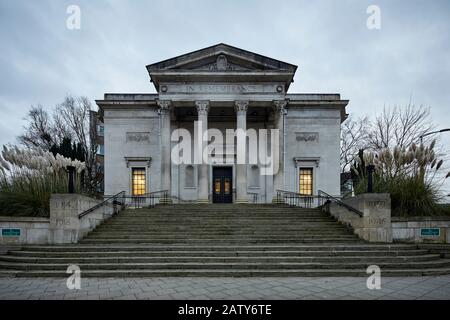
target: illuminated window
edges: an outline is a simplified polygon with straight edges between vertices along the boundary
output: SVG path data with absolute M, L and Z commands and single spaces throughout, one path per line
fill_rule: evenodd
M 133 168 L 132 171 L 132 195 L 135 196 L 140 196 L 145 194 L 146 192 L 146 173 L 145 168 Z
M 231 194 L 231 182 L 229 178 L 225 178 L 224 181 L 224 194 L 227 195 Z
M 313 169 L 311 168 L 301 168 L 299 171 L 299 186 L 300 194 L 303 195 L 313 195 Z
M 219 178 L 215 179 L 214 187 L 215 193 L 216 194 L 220 194 L 221 192 L 221 182 L 220 178 Z

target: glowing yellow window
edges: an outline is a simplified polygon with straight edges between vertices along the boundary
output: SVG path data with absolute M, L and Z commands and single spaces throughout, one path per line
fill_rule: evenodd
M 146 175 L 145 168 L 133 168 L 132 171 L 132 195 L 135 196 L 140 196 L 145 194 L 146 192 Z
M 313 169 L 311 168 L 301 168 L 299 171 L 299 186 L 300 194 L 303 195 L 313 195 Z
M 215 190 L 215 194 L 220 194 L 221 192 L 221 180 L 219 179 L 215 179 L 215 184 L 214 188 Z
M 231 194 L 231 190 L 230 186 L 231 186 L 230 180 L 229 178 L 225 178 L 224 181 L 224 194 L 227 195 Z

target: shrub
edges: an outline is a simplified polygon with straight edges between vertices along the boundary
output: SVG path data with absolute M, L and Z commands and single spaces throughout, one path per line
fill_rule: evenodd
M 51 193 L 67 193 L 68 175 L 66 171 L 67 166 L 74 166 L 76 169 L 76 191 L 80 192 L 80 183 L 79 178 L 84 167 L 84 163 L 77 160 L 73 161 L 58 154 L 55 156 L 50 152 L 45 152 L 41 150 L 22 150 L 16 147 L 9 147 L 4 146 L 0 160 L 0 215 L 46 216 L 49 216 L 49 202 Z
M 450 175 L 448 173 L 445 177 L 440 174 L 442 168 L 443 160 L 438 159 L 434 151 L 435 142 L 432 142 L 428 147 L 422 144 L 418 146 L 414 144 L 408 149 L 396 147 L 392 150 L 387 148 L 377 152 L 364 151 L 360 153 L 358 160 L 353 166 L 352 171 L 355 177 L 355 193 L 359 194 L 367 191 L 367 176 L 365 172 L 365 167 L 367 163 L 375 166 L 373 185 L 374 192 L 381 193 L 390 193 L 391 197 L 392 216 L 426 216 L 444 214 L 449 210 L 444 210 L 439 203 L 442 197 L 438 187 L 438 179 L 447 179 Z

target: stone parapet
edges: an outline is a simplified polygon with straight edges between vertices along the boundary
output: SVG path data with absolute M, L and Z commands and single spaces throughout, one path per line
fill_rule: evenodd
M 24 217 L 4 216 L 0 216 L 0 244 L 5 245 L 39 244 L 47 244 L 48 240 L 49 218 L 41 217 Z
M 391 202 L 389 194 L 384 194 L 369 193 L 365 194 L 362 194 L 355 197 L 343 200 L 344 203 L 358 210 L 362 213 L 361 217 L 347 208 L 331 202 L 328 206 L 329 213 L 336 218 L 339 222 L 351 226 L 359 237 L 370 242 L 375 242 L 392 243 L 391 209 Z
M 392 224 L 393 240 L 401 242 L 426 243 L 450 243 L 450 217 L 446 216 L 428 216 L 424 217 L 392 217 Z
M 111 216 L 119 209 L 111 204 L 107 204 L 100 207 L 81 218 L 78 216 L 83 212 L 102 202 L 103 201 L 78 194 L 52 194 L 50 201 L 50 222 L 48 238 L 48 242 L 53 244 L 76 243 L 80 240 L 102 222 Z

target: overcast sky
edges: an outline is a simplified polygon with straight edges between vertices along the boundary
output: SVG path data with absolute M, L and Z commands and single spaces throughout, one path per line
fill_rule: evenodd
M 68 94 L 84 95 L 93 100 L 101 98 L 105 92 L 155 92 L 144 66 L 148 64 L 222 42 L 294 64 L 299 68 L 289 92 L 309 92 L 340 93 L 342 98 L 350 100 L 348 112 L 357 116 L 374 115 L 385 106 L 406 105 L 412 96 L 413 104 L 431 106 L 433 120 L 439 128 L 450 127 L 450 1 L 342 1 L 252 1 L 248 0 L 170 1 L 111 0 L 65 1 L 0 0 L 0 145 L 15 141 L 15 137 L 20 134 L 24 116 L 30 106 L 40 104 L 50 109 Z M 67 15 L 66 10 L 69 5 L 78 5 L 81 10 L 81 30 L 69 30 L 66 26 Z M 369 30 L 366 25 L 368 5 L 379 5 L 381 12 L 381 30 Z M 450 150 L 450 134 L 442 134 L 442 140 Z

